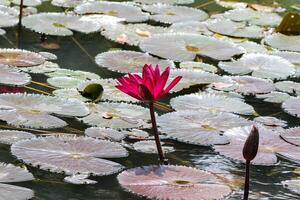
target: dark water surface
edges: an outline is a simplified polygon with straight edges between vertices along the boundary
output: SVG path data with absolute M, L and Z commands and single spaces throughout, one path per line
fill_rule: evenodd
M 75 33 L 73 37 L 48 37 L 48 41 L 58 43 L 61 47 L 56 50 L 49 50 L 43 49 L 40 45 L 40 35 L 32 32 L 26 29 L 23 29 L 19 47 L 29 50 L 36 51 L 48 51 L 57 55 L 58 59 L 57 63 L 63 68 L 88 71 L 96 73 L 104 78 L 121 76 L 120 74 L 112 72 L 106 69 L 98 67 L 94 62 L 95 55 L 113 48 L 132 49 L 138 49 L 121 45 L 107 40 L 98 33 L 86 35 L 78 33 Z M 82 185 L 78 186 L 69 184 L 63 182 L 64 175 L 52 173 L 29 167 L 36 179 L 35 181 L 15 184 L 17 185 L 24 186 L 35 191 L 35 200 L 97 200 L 101 199 L 110 200 L 114 199 L 118 200 L 143 199 L 123 191 L 117 182 L 116 175 L 101 177 L 91 177 L 99 183 L 92 185 Z M 294 194 L 288 190 L 284 189 L 280 183 L 282 181 L 297 177 L 298 175 L 293 172 L 297 164 L 281 159 L 279 165 L 274 167 L 261 167 L 253 166 L 251 175 L 252 179 L 251 188 L 256 195 L 252 199 L 300 199 L 299 195 Z M 176 153 L 172 153 L 168 156 L 172 164 L 181 164 L 193 166 L 215 172 L 226 173 L 233 175 L 236 180 L 242 180 L 244 166 L 241 164 L 237 164 L 213 152 L 210 148 L 206 148 L 178 143 L 172 141 L 177 149 Z M 263 115 L 272 115 L 284 120 L 288 120 L 290 126 L 294 126 L 299 125 L 299 119 L 290 116 L 282 112 L 279 105 L 272 104 L 248 98 L 247 102 L 254 106 L 258 114 Z M 144 154 L 131 151 L 129 157 L 115 160 L 129 168 L 156 163 L 157 157 L 153 155 Z M 0 48 L 12 48 L 16 47 L 16 28 L 7 29 L 5 37 L 0 37 Z M 198 0 L 191 6 L 200 7 L 211 14 L 214 13 L 223 12 L 225 9 L 217 5 L 206 0 Z M 0 162 L 12 163 L 18 165 L 23 165 L 11 155 L 9 146 L 5 145 L 0 145 Z M 47 11 L 57 11 L 62 12 L 61 8 L 54 7 L 48 2 L 44 2 L 44 4 L 38 8 L 40 12 Z M 289 6 L 300 2 L 300 0 L 277 0 L 283 7 L 290 8 Z M 71 126 L 84 131 L 85 126 L 75 121 L 70 121 Z M 254 0 L 246 2 L 253 2 L 268 5 L 272 4 L 274 0 Z M 241 193 L 238 192 L 227 199 L 241 199 Z M 34 80 L 41 81 L 45 81 L 45 76 L 34 76 Z M 197 89 L 184 91 L 191 92 L 197 91 Z M 163 99 L 167 103 L 169 98 Z

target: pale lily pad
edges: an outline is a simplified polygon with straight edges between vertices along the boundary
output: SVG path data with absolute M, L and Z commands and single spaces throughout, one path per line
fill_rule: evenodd
M 175 64 L 172 61 L 159 59 L 150 55 L 147 53 L 132 51 L 121 50 L 119 51 L 110 51 L 98 54 L 95 58 L 96 63 L 100 66 L 103 67 L 110 69 L 110 70 L 119 72 L 124 73 L 132 72 L 133 73 L 142 72 L 143 66 L 146 64 L 151 64 L 154 66 L 159 65 L 161 70 L 164 70 L 166 67 L 175 68 Z
M 156 4 L 152 5 L 144 5 L 142 6 L 143 10 L 144 10 L 151 13 L 150 18 L 152 20 L 159 22 L 166 23 L 170 24 L 178 22 L 190 21 L 192 20 L 203 21 L 207 19 L 209 17 L 207 13 L 199 9 L 197 9 L 189 7 L 182 6 L 178 6 L 163 4 Z
M 16 9 L 5 6 L 0 5 L 0 27 L 10 27 L 14 26 L 18 24 L 18 11 Z
M 96 22 L 88 18 L 83 18 L 79 16 L 75 15 L 61 13 L 57 13 L 51 12 L 53 13 L 40 13 L 24 17 L 23 22 L 22 22 L 25 27 L 29 29 L 42 34 L 60 36 L 69 36 L 73 35 L 72 30 L 77 31 L 88 34 L 88 33 L 95 32 L 99 31 L 101 26 Z
M 11 4 L 10 0 L 0 0 L 0 5 L 9 6 Z
M 225 17 L 234 21 L 246 21 L 250 23 L 251 24 L 262 26 L 269 26 L 274 27 L 280 24 L 282 17 L 276 13 L 266 12 L 256 11 L 252 9 L 248 8 L 240 8 L 236 9 L 230 10 L 224 13 L 224 17 Z
M 0 130 L 0 143 L 6 144 L 10 145 L 21 140 L 27 139 L 31 139 L 35 137 L 35 135 L 31 133 L 23 131 L 11 130 Z
M 57 60 L 57 56 L 55 54 L 48 52 L 39 52 L 39 54 L 43 56 L 46 60 Z
M 256 98 L 263 99 L 264 99 L 265 102 L 276 103 L 281 103 L 285 101 L 291 97 L 289 94 L 284 93 L 280 92 L 273 91 L 267 94 L 256 95 Z
M 282 131 L 281 132 L 280 136 L 286 141 L 290 143 L 295 145 L 300 146 L 300 127 L 296 127 L 292 128 L 286 129 Z
M 107 15 L 116 17 L 123 18 L 128 22 L 140 22 L 147 21 L 149 18 L 149 14 L 144 12 L 142 12 L 141 8 L 135 6 L 130 2 L 118 2 L 98 1 L 86 2 L 75 7 L 74 11 L 78 14 L 92 14 Z
M 24 67 L 20 68 L 22 71 L 30 73 L 38 74 L 42 74 L 51 72 L 55 71 L 60 68 L 58 64 L 48 61 L 45 61 L 43 64 L 31 67 Z
M 77 173 L 99 175 L 99 176 L 108 175 L 119 172 L 123 167 L 123 166 L 115 162 L 110 161 L 102 158 L 115 158 L 126 157 L 128 154 L 126 150 L 119 144 L 108 141 L 95 139 L 88 137 L 78 137 L 62 136 L 58 137 L 54 136 L 50 136 L 46 137 L 41 137 L 29 140 L 24 140 L 13 144 L 11 148 L 12 154 L 22 161 L 35 167 L 38 167 L 44 170 L 50 170 L 51 172 L 64 173 L 68 175 L 72 175 Z
M 149 133 L 145 131 L 138 129 L 132 129 L 128 131 L 122 131 L 122 133 L 126 134 L 129 139 L 134 139 L 141 140 L 149 138 Z
M 241 101 L 244 101 L 244 96 L 238 93 L 230 91 L 226 92 L 228 91 L 223 91 L 215 90 L 211 88 L 208 88 L 203 91 L 209 94 L 212 94 L 219 95 L 231 98 L 236 98 Z
M 142 153 L 151 154 L 158 154 L 156 144 L 154 140 L 146 140 L 144 141 L 139 141 L 134 143 L 133 146 L 135 150 Z M 164 142 L 161 142 L 163 152 L 166 154 L 166 153 L 170 153 L 175 151 L 175 149 L 171 146 L 164 145 Z
M 104 90 L 102 95 L 101 100 L 120 101 L 131 102 L 137 102 L 138 100 L 122 92 L 115 87 L 117 84 L 117 80 L 115 79 L 97 79 L 99 80 L 85 81 L 79 83 L 81 84 L 77 85 L 77 90 L 80 92 L 82 92 L 88 85 L 93 84 L 100 84 L 103 88 Z
M 243 54 L 242 49 L 232 43 L 225 41 L 213 38 L 214 37 L 203 36 L 198 34 L 178 33 L 166 33 L 164 34 L 158 34 L 144 40 L 140 44 L 140 48 L 144 51 L 158 56 L 176 61 L 193 61 L 197 55 L 208 57 L 218 60 L 227 60 L 236 55 Z M 172 49 L 172 51 L 169 50 Z
M 287 122 L 283 120 L 281 120 L 277 118 L 269 116 L 260 116 L 258 117 L 257 117 L 253 119 L 254 121 L 266 126 L 281 127 L 285 127 L 287 126 Z
M 5 30 L 0 28 L 0 35 L 2 36 L 6 34 L 6 31 Z
M 245 51 L 245 52 L 250 54 L 251 53 L 260 53 L 264 54 L 268 53 L 268 49 L 264 46 L 254 42 L 250 41 L 245 41 L 243 42 L 237 43 L 238 46 L 242 47 Z M 282 57 L 281 55 L 280 57 Z
M 245 8 L 249 5 L 247 3 L 243 2 L 228 1 L 226 0 L 215 0 L 216 3 L 221 6 L 225 8 Z
M 294 64 L 296 64 L 300 65 L 300 52 L 283 51 L 282 51 L 271 51 L 270 54 L 282 57 L 283 58 Z
M 11 164 L 0 163 L 0 176 L 1 174 L 0 183 L 0 191 L 1 197 L 0 195 L 1 200 L 21 200 L 30 199 L 34 196 L 34 192 L 32 190 L 22 187 L 5 184 L 2 183 L 21 182 L 26 181 L 30 181 L 34 179 L 33 175 L 25 169 L 18 167 L 15 166 Z
M 58 76 L 60 77 L 55 77 L 49 78 L 47 79 L 47 83 L 57 88 L 61 88 L 68 89 L 75 88 L 84 80 L 80 79 L 66 76 Z
M 233 61 L 229 62 L 220 62 L 219 65 L 220 68 L 229 73 L 239 75 L 252 74 L 252 76 L 260 78 L 279 79 L 284 79 L 294 74 L 295 72 L 295 66 L 288 61 L 278 56 L 275 56 L 263 54 L 245 54 L 238 60 Z
M 107 38 L 118 43 L 122 44 L 126 44 L 134 46 L 136 46 L 142 41 L 145 39 L 150 37 L 156 34 L 167 32 L 167 28 L 160 26 L 154 26 L 147 24 L 142 23 L 136 24 L 129 24 L 113 23 L 115 24 L 110 24 L 103 26 L 103 30 L 101 32 L 102 35 Z
M 281 182 L 283 186 L 291 191 L 296 193 L 299 194 L 300 194 L 300 180 L 286 180 L 288 181 L 283 181 Z
M 91 184 L 95 184 L 98 182 L 93 180 L 88 179 L 89 175 L 83 174 L 73 174 L 75 175 L 68 176 L 64 178 L 64 180 L 65 182 L 77 185 L 83 185 L 83 184 L 87 185 Z
M 216 73 L 218 70 L 218 68 L 210 64 L 199 62 L 187 61 L 185 62 L 181 62 L 180 64 L 180 68 L 184 69 L 195 70 L 201 70 L 213 73 Z
M 175 69 L 171 71 L 170 76 L 170 77 L 167 83 L 169 83 L 177 76 L 181 76 L 183 77 L 179 83 L 173 88 L 172 88 L 170 92 L 177 92 L 190 87 L 190 86 L 197 85 L 205 85 L 216 82 L 223 82 L 232 84 L 232 79 L 228 77 L 223 77 L 216 74 L 211 73 L 203 71 L 198 71 L 182 69 Z
M 166 4 L 190 4 L 194 3 L 194 0 L 134 0 L 134 2 L 135 2 L 143 4 L 155 4 L 159 3 Z
M 258 153 L 254 160 L 251 163 L 254 165 L 259 165 L 270 166 L 277 165 L 278 163 L 277 155 L 284 157 L 292 161 L 299 162 L 300 160 L 299 147 L 290 144 L 281 139 L 279 134 L 275 131 L 259 126 L 259 146 Z M 215 151 L 219 152 L 220 154 L 230 158 L 239 162 L 245 162 L 242 151 L 245 142 L 247 138 L 250 133 L 252 126 L 247 126 L 243 127 L 239 127 L 231 129 L 223 134 L 230 138 L 230 145 L 215 145 L 214 147 Z
M 298 117 L 300 117 L 300 97 L 292 97 L 288 99 L 283 102 L 282 105 L 283 110 L 291 115 Z
M 204 146 L 208 146 L 216 144 L 228 144 L 230 139 L 223 135 L 223 132 L 233 127 L 244 125 L 249 125 L 252 123 L 236 115 L 229 113 L 213 113 L 206 111 L 180 111 L 164 114 L 158 118 L 158 123 L 161 132 L 166 134 L 171 138 L 185 143 Z M 173 123 L 169 123 L 172 121 Z
M 209 94 L 196 93 L 194 94 L 190 94 L 173 98 L 170 103 L 173 108 L 177 111 L 191 110 L 195 111 L 196 110 L 202 111 L 205 110 L 207 111 L 216 113 L 221 112 L 229 112 L 239 114 L 247 115 L 251 115 L 255 113 L 255 112 L 252 106 L 245 103 L 235 98 L 231 98 L 219 95 Z
M 115 141 L 119 141 L 123 140 L 126 136 L 124 133 L 110 128 L 92 127 L 85 130 L 85 135 L 86 135 L 90 137 L 101 139 L 107 139 Z
M 0 74 L 1 78 L 0 80 L 0 84 L 7 85 L 17 86 L 21 86 L 29 84 L 31 82 L 31 78 L 29 74 L 22 72 L 18 69 L 13 67 L 5 66 L 7 65 L 1 65 L 0 63 Z
M 206 171 L 184 166 L 164 165 L 157 166 L 151 165 L 153 166 L 145 166 L 127 170 L 118 175 L 117 179 L 123 188 L 130 192 L 152 199 L 162 200 L 171 199 L 180 199 L 207 200 L 222 199 L 231 193 L 231 189 L 222 182 L 214 175 Z
M 275 33 L 273 34 L 268 36 L 264 39 L 265 43 L 274 48 L 281 50 L 293 51 L 300 52 L 300 36 L 290 36 L 284 35 L 280 33 Z
M 52 92 L 55 96 L 60 98 L 75 99 L 79 100 L 83 102 L 86 102 L 90 100 L 86 98 L 81 95 L 77 89 L 73 88 L 68 88 L 70 89 L 59 89 L 55 90 Z
M 78 79 L 83 80 L 88 80 L 99 79 L 100 77 L 100 76 L 94 73 L 83 71 L 78 70 L 62 69 L 58 69 L 53 72 L 47 73 L 46 75 L 50 77 L 69 77 Z
M 39 54 L 29 51 L 18 49 L 0 49 L 0 64 L 18 67 L 28 67 L 40 65 L 44 63 L 45 61 L 44 57 L 43 57 Z
M 282 92 L 291 93 L 291 94 L 295 93 L 300 92 L 300 83 L 295 82 L 291 81 L 279 81 L 281 82 L 276 82 L 275 85 L 276 89 Z
M 169 31 L 177 33 L 175 32 L 191 33 L 207 35 L 212 35 L 213 33 L 207 28 L 207 24 L 206 22 L 194 21 L 183 21 L 185 22 L 180 22 L 174 23 L 169 27 Z
M 104 103 L 92 104 L 88 104 L 90 111 L 90 115 L 79 119 L 89 125 L 102 127 L 118 129 L 135 128 L 147 127 L 147 123 L 150 119 L 150 115 L 148 109 L 142 107 L 137 105 L 124 103 L 112 103 L 102 102 Z
M 250 26 L 245 23 L 247 22 L 235 22 L 228 19 L 224 19 L 220 18 L 219 19 L 211 20 L 207 23 L 207 26 L 210 31 L 224 35 L 236 37 L 251 38 L 262 38 L 263 36 L 264 28 L 258 27 L 260 26 L 250 25 Z
M 24 94 L 19 93 L 15 94 L 0 94 L 0 119 L 6 122 L 15 126 L 23 126 L 33 128 L 53 128 L 62 127 L 68 125 L 64 121 L 56 117 L 50 115 L 51 113 L 67 117 L 76 116 L 86 116 L 89 112 L 88 108 L 81 102 L 76 100 L 70 100 L 47 96 L 42 95 L 30 94 Z

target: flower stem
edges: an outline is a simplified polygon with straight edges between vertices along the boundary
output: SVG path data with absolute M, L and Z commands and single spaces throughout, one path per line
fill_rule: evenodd
M 242 199 L 247 200 L 248 200 L 249 190 L 249 182 L 250 166 L 250 161 L 246 161 L 246 171 L 245 178 L 244 193 L 244 198 Z
M 162 164 L 168 164 L 168 162 L 165 158 L 164 155 L 160 141 L 160 140 L 157 127 L 155 114 L 154 109 L 154 103 L 152 102 L 149 103 L 151 117 L 153 133 L 154 133 L 155 140 L 158 153 L 160 162 Z

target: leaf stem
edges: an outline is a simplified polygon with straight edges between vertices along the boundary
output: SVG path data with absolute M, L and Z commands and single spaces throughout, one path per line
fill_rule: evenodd
M 159 157 L 160 163 L 163 164 L 168 164 L 168 162 L 165 158 L 164 155 L 160 141 L 160 140 L 157 127 L 155 114 L 154 109 L 154 103 L 152 102 L 149 103 L 151 117 L 152 127 L 155 139 L 157 149 Z
M 249 192 L 249 183 L 250 175 L 249 177 L 250 173 L 250 161 L 246 161 L 246 169 L 245 178 L 244 193 L 244 198 L 242 199 L 247 200 L 248 200 Z

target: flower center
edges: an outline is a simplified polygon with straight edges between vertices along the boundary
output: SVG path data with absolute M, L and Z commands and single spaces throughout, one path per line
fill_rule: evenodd
M 69 155 L 74 159 L 82 159 L 85 157 L 80 154 L 76 153 L 72 153 L 72 154 Z
M 177 14 L 173 12 L 167 12 L 166 15 L 173 16 L 175 16 Z
M 118 16 L 118 12 L 116 11 L 110 11 L 105 14 L 107 15 L 114 16 Z
M 193 53 L 197 53 L 201 50 L 199 48 L 191 44 L 187 44 L 186 46 L 186 50 Z
M 37 113 L 35 114 L 42 112 L 40 110 L 36 109 L 31 109 L 30 112 L 33 113 Z

